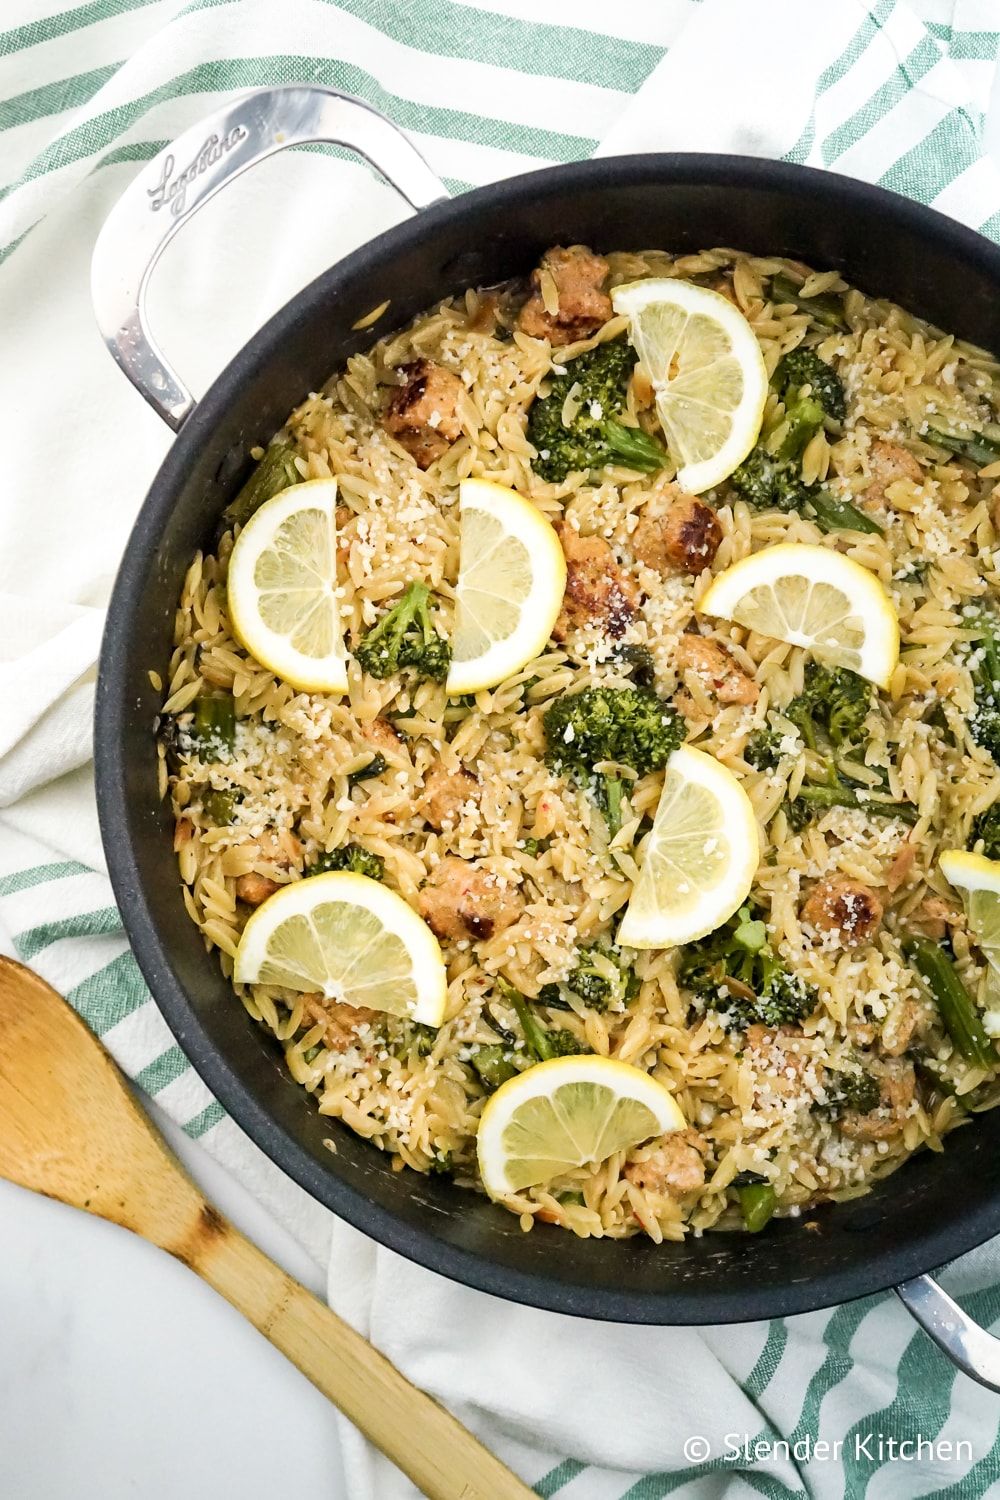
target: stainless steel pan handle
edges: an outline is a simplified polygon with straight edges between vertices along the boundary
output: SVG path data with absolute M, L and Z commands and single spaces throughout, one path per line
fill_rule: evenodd
M 194 407 L 194 399 L 159 348 L 149 329 L 145 311 L 145 295 L 150 277 L 166 245 L 195 212 L 233 178 L 275 153 L 293 145 L 324 142 L 350 147 L 370 162 L 416 211 L 448 197 L 446 189 L 402 131 L 364 102 L 326 87 L 296 85 L 256 91 L 244 96 L 195 125 L 150 161 L 115 205 L 98 235 L 92 262 L 92 294 L 97 321 L 109 351 L 136 388 L 176 432 Z
M 977 1382 L 996 1392 L 1000 1392 L 1000 1340 L 974 1322 L 930 1275 L 922 1275 L 900 1284 L 894 1290 L 912 1316 L 955 1366 Z

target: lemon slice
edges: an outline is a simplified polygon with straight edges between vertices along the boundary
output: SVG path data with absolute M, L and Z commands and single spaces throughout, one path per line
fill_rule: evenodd
M 400 896 L 373 879 L 343 870 L 319 875 L 284 886 L 267 899 L 250 918 L 241 937 L 235 959 L 234 978 L 238 984 L 262 983 L 307 993 L 318 992 L 326 998 L 406 1017 L 436 1027 L 444 1019 L 448 979 L 439 944 L 428 927 Z
M 228 607 L 235 635 L 256 660 L 300 691 L 343 693 L 349 684 L 336 578 L 336 479 L 317 479 L 289 487 L 262 505 L 242 529 L 231 554 L 227 584 Z
M 837 666 L 848 667 L 883 688 L 887 686 L 899 657 L 899 628 L 897 614 L 881 583 L 870 571 L 835 550 L 819 545 L 786 543 L 764 549 L 732 565 L 714 580 L 697 606 L 703 613 L 733 621 L 760 634 L 808 648 L 818 657 Z
M 620 944 L 635 948 L 665 948 L 690 942 L 711 932 L 734 914 L 747 898 L 761 856 L 757 823 L 749 798 L 734 775 L 710 755 L 685 745 L 674 752 L 667 764 L 663 788 L 642 858 L 640 873 L 618 932 Z
M 515 673 L 544 649 L 560 610 L 567 578 L 564 554 L 552 525 L 533 504 L 509 488 L 480 479 L 467 479 L 460 484 L 461 538 L 451 665 L 446 686 L 449 694 L 461 695 L 494 686 Z
M 970 929 L 978 946 L 982 951 L 994 974 L 1000 976 L 1000 862 L 962 850 L 943 850 L 939 858 L 939 867 L 949 883 L 959 891 Z
M 759 343 L 745 316 L 724 296 L 686 281 L 667 278 L 650 278 L 617 287 L 612 293 L 613 310 L 629 319 L 631 341 L 654 388 L 657 413 L 671 453 L 678 465 L 677 480 L 687 491 L 698 494 L 723 481 L 749 453 L 760 430 L 768 388 L 767 373 Z
M 637 1068 L 604 1056 L 562 1056 L 539 1064 L 505 1082 L 487 1102 L 480 1120 L 477 1142 L 479 1168 L 485 1189 L 492 1198 L 501 1198 L 556 1177 L 582 1165 L 599 1162 L 652 1137 L 685 1127 L 684 1115 L 665 1086 Z

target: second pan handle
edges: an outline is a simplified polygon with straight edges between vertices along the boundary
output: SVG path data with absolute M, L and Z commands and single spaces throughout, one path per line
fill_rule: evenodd
M 955 1366 L 971 1378 L 995 1392 L 1000 1392 L 1000 1340 L 970 1318 L 930 1275 L 922 1275 L 900 1284 L 894 1290 L 912 1316 Z
M 118 200 L 101 229 L 93 253 L 91 283 L 97 322 L 110 353 L 138 390 L 175 432 L 194 408 L 194 399 L 157 345 L 146 320 L 145 296 L 149 278 L 166 245 L 195 212 L 236 176 L 288 146 L 310 143 L 338 143 L 359 152 L 417 211 L 448 197 L 447 191 L 406 135 L 381 114 L 357 98 L 318 86 L 295 85 L 255 91 L 242 97 L 198 123 L 154 157 Z

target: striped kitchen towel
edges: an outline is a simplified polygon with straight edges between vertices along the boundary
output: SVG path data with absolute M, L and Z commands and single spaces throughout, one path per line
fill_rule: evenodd
M 136 165 L 235 90 L 287 81 L 317 81 L 359 94 L 406 128 L 452 191 L 599 150 L 716 149 L 784 157 L 865 177 L 934 204 L 1000 240 L 1000 180 L 982 144 L 1000 37 L 996 0 L 636 0 L 628 8 L 581 0 L 423 0 L 95 0 L 42 14 L 42 0 L 4 0 L 0 38 L 0 410 L 6 431 L 0 529 L 0 939 L 64 992 L 141 1086 L 257 1192 L 330 1270 L 331 1301 L 546 1495 L 566 1500 L 653 1500 L 666 1494 L 883 1497 L 1000 1495 L 1000 1402 L 952 1372 L 891 1299 L 876 1298 L 807 1316 L 722 1330 L 654 1330 L 590 1324 L 511 1307 L 449 1284 L 373 1246 L 310 1202 L 249 1144 L 189 1068 L 147 995 L 129 952 L 102 867 L 89 766 L 89 718 L 102 610 L 128 528 L 170 438 L 109 362 L 90 320 L 87 267 L 96 230 Z M 399 201 L 366 167 L 335 152 L 290 152 L 236 183 L 171 246 L 154 286 L 150 316 L 178 369 L 198 389 L 270 312 L 328 263 L 401 216 Z M 952 1268 L 950 1284 L 982 1322 L 1000 1317 L 1000 1265 L 993 1245 Z M 409 1488 L 352 1434 L 345 1494 L 389 1500 Z

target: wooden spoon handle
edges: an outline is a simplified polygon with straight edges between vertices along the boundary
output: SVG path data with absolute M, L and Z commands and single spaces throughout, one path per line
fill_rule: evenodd
M 318 1387 L 430 1500 L 533 1500 L 534 1493 L 487 1450 L 451 1414 L 404 1378 L 391 1363 L 330 1309 L 293 1280 L 206 1204 L 199 1231 L 178 1256 L 221 1294 Z
M 446 1411 L 408 1381 L 365 1340 L 230 1226 L 204 1198 L 168 1151 L 107 1054 L 62 998 L 38 976 L 0 955 L 0 1176 L 128 1228 L 172 1254 L 202 1277 L 242 1313 L 372 1440 L 431 1500 L 529 1500 L 533 1493 Z

